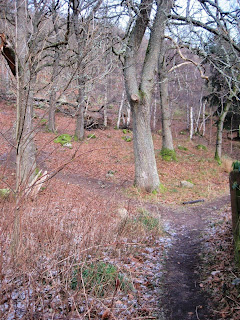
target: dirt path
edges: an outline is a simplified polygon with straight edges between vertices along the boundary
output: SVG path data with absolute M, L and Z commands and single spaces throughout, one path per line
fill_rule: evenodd
M 208 297 L 200 290 L 199 275 L 199 271 L 201 267 L 201 262 L 199 254 L 201 253 L 201 233 L 206 228 L 210 215 L 216 215 L 218 211 L 226 205 L 229 200 L 229 196 L 225 196 L 210 203 L 194 207 L 188 207 L 176 214 L 173 218 L 172 223 L 175 228 L 176 232 L 174 243 L 168 255 L 166 266 L 166 273 L 164 279 L 164 291 L 163 300 L 165 307 L 165 311 L 166 319 L 171 320 L 185 320 L 189 319 L 194 320 L 212 319 L 213 317 L 208 309 Z

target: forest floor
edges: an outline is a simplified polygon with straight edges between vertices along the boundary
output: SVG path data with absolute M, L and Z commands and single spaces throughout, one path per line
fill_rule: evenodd
M 196 136 L 190 142 L 186 131 L 176 122 L 173 132 L 178 161 L 163 161 L 159 153 L 161 146 L 161 135 L 153 134 L 157 163 L 162 187 L 160 193 L 145 193 L 132 186 L 134 177 L 134 163 L 131 131 L 116 130 L 112 128 L 87 132 L 84 142 L 71 141 L 72 148 L 64 147 L 54 141 L 57 136 L 63 134 L 74 135 L 74 120 L 70 117 L 57 114 L 57 134 L 48 133 L 44 111 L 37 108 L 35 117 L 37 156 L 38 168 L 49 173 L 49 178 L 35 199 L 21 199 L 17 207 L 13 197 L 1 200 L 2 210 L 0 275 L 1 287 L 0 315 L 2 319 L 158 319 L 162 320 L 213 319 L 240 319 L 240 307 L 238 300 L 240 292 L 238 280 L 240 276 L 234 262 L 231 233 L 231 217 L 228 176 L 231 168 L 231 159 L 240 159 L 240 142 L 224 139 L 224 153 L 230 155 L 225 157 L 221 166 L 214 161 L 214 140 L 208 132 L 207 137 Z M 13 105 L 0 102 L 0 157 L 1 173 L 0 188 L 14 188 L 15 178 L 15 165 L 14 150 L 11 144 L 13 134 L 12 130 L 15 114 Z M 16 262 L 11 256 L 11 235 L 15 210 L 21 213 L 21 243 Z M 192 182 L 193 188 L 182 188 L 181 180 Z M 183 205 L 183 201 L 204 200 L 204 203 Z M 92 269 L 96 264 L 98 269 L 96 282 Z M 115 266 L 110 276 L 109 266 Z M 121 280 L 121 285 L 115 282 L 116 278 Z M 103 273 L 102 268 L 108 268 Z M 100 284 L 106 278 L 105 284 Z

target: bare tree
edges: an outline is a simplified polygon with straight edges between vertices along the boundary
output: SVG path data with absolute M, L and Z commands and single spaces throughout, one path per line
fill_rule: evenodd
M 239 79 L 239 67 L 240 63 L 239 56 L 240 50 L 239 41 L 239 5 L 233 2 L 225 3 L 225 7 L 217 1 L 207 0 L 199 0 L 193 3 L 192 12 L 188 11 L 188 15 L 183 16 L 177 13 L 170 15 L 172 25 L 176 25 L 179 27 L 171 29 L 178 32 L 184 26 L 189 25 L 189 31 L 185 33 L 185 36 L 181 36 L 182 43 L 191 47 L 193 51 L 203 58 L 221 77 L 225 87 L 224 99 L 220 100 L 219 108 L 221 111 L 218 121 L 218 131 L 216 141 L 216 149 L 215 158 L 220 162 L 221 154 L 222 137 L 223 123 L 225 118 L 232 105 L 234 100 L 239 101 L 240 84 Z M 212 47 L 212 39 L 218 43 L 218 48 L 215 52 L 209 49 Z M 199 15 L 194 15 L 202 11 L 204 14 L 204 19 L 199 18 Z
M 60 60 L 60 50 L 59 46 L 56 45 L 54 48 L 54 54 L 52 66 L 51 85 L 51 90 L 49 100 L 49 106 L 48 125 L 48 129 L 53 132 L 57 131 L 56 130 L 55 123 L 55 116 L 57 97 L 57 89 L 59 72 Z M 59 1 L 52 0 L 52 19 L 53 27 L 56 39 L 56 43 L 60 43 L 59 30 L 58 21 L 59 17 L 58 14 L 58 9 Z
M 77 115 L 75 135 L 78 140 L 83 140 L 84 136 L 84 113 L 85 109 L 84 102 L 86 80 L 85 71 L 85 67 L 87 56 L 90 50 L 95 30 L 94 29 L 94 17 L 99 8 L 104 0 L 96 0 L 89 3 L 86 1 L 74 0 L 72 1 L 73 21 L 73 27 L 77 45 L 77 83 L 78 87 L 77 102 L 78 103 L 77 112 L 76 117 Z
M 135 170 L 135 185 L 150 192 L 158 188 L 160 183 L 156 163 L 154 149 L 151 132 L 150 121 L 150 111 L 152 92 L 154 85 L 154 79 L 157 66 L 161 42 L 161 37 L 164 31 L 165 23 L 167 16 L 166 9 L 172 6 L 172 1 L 157 1 L 154 20 L 151 26 L 148 45 L 145 55 L 145 59 L 143 63 L 141 75 L 138 75 L 137 68 L 137 54 L 145 34 L 150 22 L 151 13 L 154 6 L 154 1 L 150 0 L 142 0 L 136 10 L 136 20 L 133 22 L 130 18 L 130 28 L 127 28 L 128 33 L 124 36 L 127 40 L 124 52 L 123 69 L 127 96 L 131 106 L 132 114 L 134 142 Z

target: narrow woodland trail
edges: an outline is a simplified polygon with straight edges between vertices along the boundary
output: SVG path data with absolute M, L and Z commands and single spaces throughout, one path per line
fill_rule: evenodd
M 163 291 L 162 295 L 159 299 L 159 303 L 160 307 L 164 306 L 159 320 L 204 320 L 215 319 L 208 308 L 208 298 L 200 289 L 199 273 L 201 269 L 201 258 L 200 260 L 202 238 L 201 234 L 206 228 L 210 222 L 210 218 L 216 216 L 219 211 L 230 202 L 229 195 L 205 203 L 196 205 L 188 205 L 175 209 L 169 207 L 165 207 L 160 204 L 154 204 L 147 202 L 140 204 L 150 212 L 157 211 L 163 220 L 173 231 L 173 237 L 172 242 L 173 244 L 168 253 L 165 267 Z M 76 175 L 59 173 L 58 176 L 59 179 L 75 184 L 86 184 L 86 189 L 93 189 L 98 193 L 105 197 L 111 197 L 113 194 L 122 202 L 126 201 L 126 197 L 117 191 L 123 187 L 109 182 L 105 182 L 95 179 L 90 180 Z M 137 200 L 132 200 L 132 204 L 136 204 Z
M 165 311 L 166 319 L 171 320 L 185 320 L 189 319 L 194 320 L 213 319 L 213 316 L 208 309 L 208 297 L 200 291 L 199 274 L 201 267 L 201 263 L 199 254 L 201 253 L 201 232 L 203 232 L 209 221 L 210 215 L 213 216 L 230 201 L 229 196 L 225 196 L 212 202 L 192 207 L 187 207 L 179 212 L 175 212 L 172 217 L 172 222 L 176 232 L 173 246 L 169 252 L 166 264 L 166 273 L 164 279 L 164 288 L 163 300 L 165 307 Z

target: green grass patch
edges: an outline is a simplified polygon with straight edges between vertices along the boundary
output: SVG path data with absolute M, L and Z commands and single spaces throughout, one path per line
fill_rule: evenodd
M 199 144 L 195 147 L 199 150 L 205 150 L 206 152 L 207 148 L 207 147 L 201 144 Z
M 135 219 L 135 222 L 142 224 L 144 228 L 148 231 L 159 230 L 160 228 L 160 223 L 159 219 L 155 217 L 150 213 L 147 210 L 143 209 L 139 209 L 139 213 Z
M 187 151 L 189 149 L 183 146 L 179 145 L 178 145 L 178 149 L 183 151 Z
M 131 130 L 128 129 L 124 129 L 122 130 L 123 134 L 131 133 Z
M 161 152 L 160 153 L 160 154 L 162 158 L 162 160 L 167 161 L 177 161 L 176 153 L 175 150 L 171 150 L 166 148 L 162 148 Z
M 44 118 L 40 120 L 41 125 L 42 124 L 46 124 L 47 123 L 47 119 Z
M 68 134 L 63 134 L 59 136 L 55 139 L 54 140 L 55 143 L 60 143 L 63 147 L 63 145 L 71 142 L 72 140 L 72 136 Z
M 126 136 L 122 137 L 123 140 L 127 142 L 131 142 L 132 141 L 132 137 L 128 136 Z
M 9 196 L 11 191 L 10 190 L 9 188 L 3 188 L 5 189 L 0 189 L 0 198 L 4 198 L 3 199 L 8 197 Z
M 76 266 L 73 270 L 73 273 L 70 285 L 72 290 L 82 289 L 84 286 L 87 293 L 99 297 L 106 297 L 109 293 L 114 291 L 116 287 L 116 280 L 118 279 L 120 283 L 120 290 L 126 291 L 131 288 L 130 282 L 123 274 L 118 271 L 117 267 L 112 264 L 103 262 L 99 262 L 91 263 L 85 265 L 81 268 Z
M 160 182 L 159 188 L 159 192 L 162 193 L 166 192 L 167 190 L 167 188 L 161 183 Z

